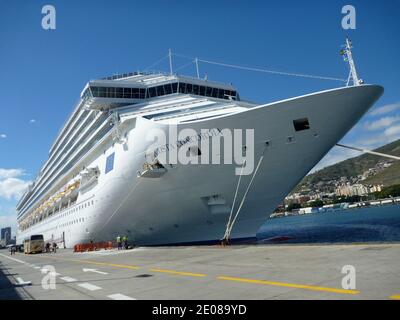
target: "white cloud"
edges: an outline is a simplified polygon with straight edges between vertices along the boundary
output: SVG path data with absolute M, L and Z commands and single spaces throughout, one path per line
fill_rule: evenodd
M 17 222 L 16 224 L 17 219 L 15 209 L 10 209 L 6 210 L 1 207 L 0 208 L 2 212 L 7 211 L 11 212 L 10 213 L 5 215 L 0 215 L 0 229 L 6 227 L 11 227 L 11 233 L 13 237 L 16 233 L 16 228 Z
M 21 179 L 17 178 L 6 178 L 8 179 L 0 180 L 0 197 L 2 197 L 8 199 L 18 199 L 23 195 L 27 188 L 30 183 L 30 181 L 25 181 Z
M 384 135 L 388 137 L 392 137 L 400 135 L 400 124 L 398 125 L 392 126 L 389 128 L 388 128 L 384 131 Z
M 7 135 L 5 134 L 0 134 L 0 138 L 3 139 L 7 138 Z
M 28 122 L 32 123 L 36 123 L 36 119 L 32 119 Z
M 362 148 L 370 149 L 374 149 L 379 147 L 386 143 L 388 143 L 388 139 L 386 136 L 382 135 L 378 135 L 373 138 L 369 138 L 361 139 L 356 142 L 355 142 L 354 146 Z
M 24 170 L 20 169 L 4 169 L 0 168 L 0 198 L 11 199 L 19 199 L 23 194 L 27 188 L 30 182 L 19 178 L 24 175 Z
M 373 109 L 367 116 L 368 121 L 356 124 L 343 140 L 345 144 L 356 147 L 368 149 L 372 150 L 392 142 L 400 138 L 400 102 L 389 104 Z M 323 168 L 353 157 L 361 155 L 363 153 L 337 147 L 333 147 L 329 152 L 311 171 L 311 173 Z M 389 115 L 391 112 L 399 110 L 399 112 L 395 112 Z
M 353 143 L 354 146 L 357 147 L 368 149 L 374 149 L 390 143 L 399 139 L 400 139 L 400 124 L 394 126 L 392 126 L 383 131 L 377 132 L 371 137 L 366 136 L 362 137 Z
M 390 104 L 382 106 L 372 110 L 369 114 L 372 115 L 379 115 L 386 114 L 395 110 L 400 109 L 400 102 L 397 103 L 391 104 Z
M 342 147 L 333 147 L 324 158 L 320 160 L 320 162 L 309 172 L 314 172 L 323 168 L 353 157 L 360 155 L 362 153 L 353 150 L 341 148 Z
M 395 123 L 400 121 L 400 115 L 396 116 L 389 116 L 381 118 L 375 121 L 370 121 L 365 123 L 364 126 L 366 130 L 372 131 L 386 128 L 390 126 Z
M 20 176 L 24 175 L 24 170 L 22 169 L 4 169 L 0 168 L 0 180 L 10 178 L 20 177 Z

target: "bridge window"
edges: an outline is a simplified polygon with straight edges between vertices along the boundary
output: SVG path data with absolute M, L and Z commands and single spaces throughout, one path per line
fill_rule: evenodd
M 171 84 L 168 84 L 164 85 L 164 90 L 166 95 L 171 94 L 172 92 L 172 88 Z
M 205 96 L 205 87 L 204 86 L 200 86 L 199 95 Z
M 106 97 L 106 88 L 102 87 L 99 87 L 99 89 L 98 93 L 99 97 Z
M 179 92 L 182 93 L 186 93 L 186 83 L 179 83 Z
M 145 97 L 146 89 L 142 88 L 140 88 L 139 91 L 140 99 L 145 99 Z
M 161 96 L 165 94 L 164 91 L 164 86 L 160 86 L 156 87 L 157 89 L 157 96 Z
M 126 98 L 131 98 L 132 96 L 132 89 L 130 88 L 123 88 L 123 97 Z
M 175 82 L 148 88 L 146 93 L 146 88 L 107 87 L 100 87 L 92 86 L 86 89 L 82 95 L 82 99 L 86 100 L 92 97 L 107 98 L 137 99 L 143 99 L 172 94 L 178 92 L 184 94 L 191 94 L 212 97 L 222 99 L 238 99 L 237 92 L 220 88 L 208 87 L 195 84 L 185 83 L 179 83 Z
M 186 93 L 191 94 L 192 94 L 193 86 L 192 84 L 186 84 Z
M 123 98 L 123 88 L 116 88 L 115 91 L 116 91 L 115 96 L 117 98 Z
M 86 90 L 84 94 L 82 95 L 82 99 L 87 99 L 91 97 L 109 98 L 113 98 L 136 99 L 144 99 L 146 90 L 145 88 L 130 88 L 108 87 L 90 87 L 90 91 Z M 91 95 L 90 93 L 91 90 Z
M 155 97 L 156 95 L 156 88 L 154 87 L 150 88 L 148 90 L 149 97 Z
M 140 99 L 140 90 L 137 88 L 131 88 L 131 96 L 128 98 L 139 99 Z

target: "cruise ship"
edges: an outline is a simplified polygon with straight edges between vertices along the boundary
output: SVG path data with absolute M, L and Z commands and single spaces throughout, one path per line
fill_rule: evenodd
M 292 189 L 358 121 L 383 93 L 382 86 L 366 84 L 357 79 L 354 85 L 317 92 L 266 104 L 260 104 L 242 100 L 236 88 L 231 85 L 172 73 L 151 73 L 135 72 L 89 81 L 82 91 L 79 102 L 51 146 L 48 159 L 42 167 L 37 177 L 17 204 L 17 244 L 32 235 L 42 234 L 45 240 L 59 243 L 72 248 L 75 244 L 111 240 L 123 235 L 128 236 L 130 242 L 139 245 L 169 245 L 220 241 L 228 233 L 230 239 L 252 239 L 268 216 Z M 183 164 L 160 155 L 173 146 L 194 158 L 209 153 L 199 147 L 199 140 L 210 140 L 209 148 L 223 160 L 227 155 L 220 152 L 221 144 L 212 141 L 227 142 L 224 132 L 240 130 L 244 133 L 253 129 L 253 139 L 249 145 L 244 137 L 240 146 L 242 155 L 251 152 L 254 156 L 254 168 L 251 173 L 241 174 L 245 164 L 219 162 L 203 163 L 194 161 Z M 180 132 L 195 132 L 198 139 L 179 139 L 171 134 L 171 128 Z M 150 131 L 165 133 L 167 141 L 152 141 L 146 138 Z

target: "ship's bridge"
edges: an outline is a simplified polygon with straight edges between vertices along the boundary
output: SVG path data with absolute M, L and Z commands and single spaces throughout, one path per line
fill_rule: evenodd
M 228 100 L 239 100 L 239 95 L 233 86 L 216 82 L 195 78 L 185 76 L 148 73 L 140 73 L 139 72 L 113 76 L 91 81 L 86 85 L 81 95 L 81 99 L 86 103 L 88 107 L 96 109 L 108 109 L 142 102 L 146 99 L 174 94 L 190 94 Z

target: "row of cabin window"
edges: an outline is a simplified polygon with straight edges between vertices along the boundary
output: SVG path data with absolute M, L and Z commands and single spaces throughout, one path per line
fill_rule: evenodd
M 72 213 L 82 209 L 91 206 L 89 205 L 94 205 L 94 201 L 92 200 L 90 201 L 89 201 L 76 207 L 77 208 L 74 208 L 62 214 L 60 217 L 64 217 L 71 214 Z M 41 219 L 40 221 L 42 221 Z
M 235 91 L 212 87 L 203 86 L 187 83 L 171 83 L 149 88 L 147 90 L 143 88 L 128 88 L 106 87 L 97 87 L 91 86 L 90 89 L 93 97 L 113 98 L 140 99 L 149 98 L 167 95 L 174 93 L 192 94 L 217 98 L 222 99 L 237 99 L 237 92 Z M 88 88 L 84 93 L 82 98 L 85 100 L 90 97 L 90 92 Z
M 84 218 L 83 217 L 72 221 L 64 223 L 58 226 L 59 227 L 63 227 L 77 223 L 84 222 Z
M 89 205 L 94 205 L 94 201 L 92 200 L 90 201 L 88 201 L 83 204 L 80 205 L 64 213 L 62 216 L 66 216 L 71 214 L 72 213 L 82 209 L 91 206 Z
M 89 205 L 94 205 L 94 201 L 92 200 L 91 200 L 72 209 L 64 213 L 62 216 L 66 216 L 71 214 L 72 213 L 82 209 L 91 206 Z M 78 220 L 73 221 L 65 223 L 59 226 L 61 227 L 65 226 L 78 222 L 84 222 L 84 218 L 78 218 Z

